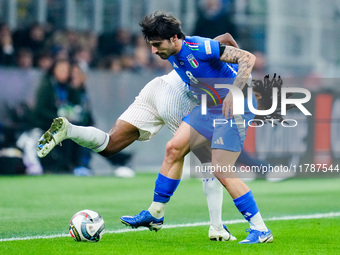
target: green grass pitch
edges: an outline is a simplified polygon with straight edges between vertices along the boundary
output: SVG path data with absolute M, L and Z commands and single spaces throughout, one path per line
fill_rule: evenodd
M 83 177 L 48 175 L 37 177 L 0 177 L 0 213 L 1 217 L 0 232 L 0 254 L 196 254 L 317 254 L 339 254 L 340 246 L 340 179 L 295 179 L 277 183 L 269 183 L 261 179 L 248 184 L 253 192 L 267 225 L 273 232 L 275 241 L 271 244 L 241 245 L 236 242 L 213 242 L 208 239 L 208 225 L 165 228 L 157 233 L 148 231 L 130 231 L 118 233 L 118 229 L 128 230 L 118 219 L 123 215 L 133 215 L 148 207 L 152 199 L 156 174 L 139 174 L 134 179 L 122 179 L 111 177 Z M 201 181 L 195 179 L 183 180 L 166 209 L 165 225 L 186 224 L 208 222 L 208 212 Z M 7 241 L 11 238 L 48 236 L 68 233 L 68 223 L 73 214 L 81 209 L 91 209 L 100 213 L 104 218 L 107 232 L 99 243 L 77 243 L 70 237 L 42 238 L 27 240 Z M 223 209 L 223 221 L 230 221 L 243 219 L 225 191 Z M 231 233 L 240 240 L 246 237 L 245 229 L 249 227 L 246 222 L 238 223 L 228 224 Z M 283 220 L 285 216 L 298 216 L 312 215 L 310 219 L 289 219 Z M 324 215 L 331 212 L 335 213 L 333 217 L 316 218 L 316 214 Z

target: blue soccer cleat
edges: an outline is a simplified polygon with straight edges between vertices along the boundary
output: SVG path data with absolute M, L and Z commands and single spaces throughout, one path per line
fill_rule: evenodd
M 137 228 L 141 226 L 142 226 L 146 227 L 150 229 L 150 231 L 155 230 L 156 232 L 161 229 L 163 225 L 164 218 L 163 216 L 160 220 L 152 216 L 149 211 L 143 210 L 138 214 L 134 216 L 122 216 L 120 219 L 122 223 L 133 228 Z
M 246 232 L 249 232 L 247 238 L 240 242 L 238 243 L 243 244 L 247 244 L 264 243 L 269 243 L 273 242 L 273 236 L 270 230 L 268 228 L 268 231 L 260 231 L 252 229 L 247 229 Z

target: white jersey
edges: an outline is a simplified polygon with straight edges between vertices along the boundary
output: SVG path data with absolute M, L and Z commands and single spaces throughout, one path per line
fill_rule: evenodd
M 183 119 L 190 111 L 192 105 L 196 104 L 187 86 L 181 79 L 173 69 L 169 74 L 157 77 L 148 83 L 141 91 L 135 100 L 119 118 L 120 119 L 128 122 L 138 128 L 140 133 L 139 141 L 145 141 L 149 140 L 165 125 L 167 125 L 171 132 L 175 133 Z

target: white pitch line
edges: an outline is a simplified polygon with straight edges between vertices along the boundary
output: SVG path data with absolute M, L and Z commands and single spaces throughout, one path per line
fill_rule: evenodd
M 336 217 L 340 217 L 340 212 L 331 212 L 329 213 L 321 213 L 309 215 L 297 215 L 278 217 L 273 217 L 265 219 L 265 221 L 282 221 L 289 220 L 310 219 L 329 218 Z M 64 237 L 68 237 L 71 235 L 67 233 L 62 234 L 48 235 L 42 235 L 22 237 L 16 237 L 0 239 L 0 242 L 13 241 L 29 240 L 38 239 L 47 239 Z M 176 228 L 183 227 L 188 227 L 205 226 L 211 224 L 208 222 L 199 222 L 195 223 L 179 224 L 168 225 L 164 225 L 163 228 L 166 229 Z M 134 231 L 145 231 L 149 229 L 143 228 L 141 229 L 122 229 L 109 231 L 105 231 L 105 233 L 116 233 L 114 234 L 125 233 Z M 238 219 L 236 220 L 224 221 L 224 224 L 229 225 L 241 223 L 246 223 L 245 219 Z

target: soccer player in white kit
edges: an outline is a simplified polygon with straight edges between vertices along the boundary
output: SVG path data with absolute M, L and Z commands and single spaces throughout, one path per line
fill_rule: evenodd
M 84 127 L 72 125 L 64 118 L 58 118 L 54 120 L 49 130 L 40 138 L 37 150 L 38 157 L 45 157 L 57 144 L 66 139 L 70 139 L 82 146 L 90 149 L 104 156 L 110 156 L 120 151 L 128 146 L 136 140 L 143 141 L 149 141 L 166 124 L 171 132 L 175 133 L 182 120 L 190 111 L 190 105 L 196 104 L 188 88 L 174 70 L 168 74 L 154 79 L 147 84 L 129 107 L 118 119 L 108 134 L 94 127 Z M 236 240 L 222 223 L 222 218 L 221 214 L 222 210 L 223 190 L 222 186 L 216 178 L 203 179 L 203 186 L 204 192 L 207 198 L 210 218 L 209 239 L 214 240 L 223 241 Z M 220 40 L 225 44 L 238 46 L 230 34 L 227 33 L 216 38 Z M 207 164 L 210 159 L 200 160 Z

